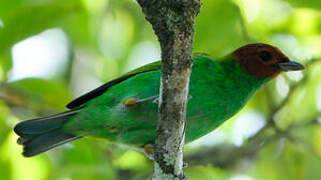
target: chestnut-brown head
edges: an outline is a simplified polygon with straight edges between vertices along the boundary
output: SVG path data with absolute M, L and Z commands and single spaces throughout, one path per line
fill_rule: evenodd
M 258 43 L 256 44 L 249 44 L 242 47 L 234 51 L 232 55 L 240 64 L 243 69 L 247 72 L 252 75 L 259 77 L 263 77 L 270 76 L 274 77 L 283 71 L 290 71 L 303 70 L 305 67 L 297 62 L 291 61 L 276 47 L 270 45 Z

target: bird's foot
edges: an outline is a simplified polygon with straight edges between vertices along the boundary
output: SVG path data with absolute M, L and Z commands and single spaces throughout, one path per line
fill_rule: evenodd
M 183 162 L 183 168 L 187 168 L 188 167 L 188 163 L 187 162 Z
M 159 96 L 157 95 L 155 96 L 148 97 L 146 98 L 140 99 L 136 97 L 131 97 L 124 100 L 123 103 L 126 106 L 124 107 L 130 108 L 134 108 L 138 106 L 138 105 L 143 103 L 145 102 L 152 101 L 153 103 L 157 102 L 158 104 L 158 100 Z
M 128 108 L 133 108 L 137 106 L 138 105 L 137 102 L 138 99 L 133 97 L 129 98 L 128 98 L 123 101 L 123 104 Z
M 151 160 L 154 161 L 154 145 L 152 144 L 145 144 L 147 145 L 143 145 L 145 146 L 143 147 L 145 155 Z

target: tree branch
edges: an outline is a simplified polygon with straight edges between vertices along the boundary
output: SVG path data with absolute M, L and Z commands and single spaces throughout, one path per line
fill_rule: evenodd
M 192 48 L 194 29 L 195 19 L 200 10 L 201 4 L 200 0 L 137 0 L 142 8 L 147 20 L 151 23 L 160 43 L 162 54 L 162 72 L 160 92 L 159 115 L 159 120 L 157 130 L 157 135 L 154 158 L 155 158 L 155 179 L 184 179 L 183 168 L 183 150 L 185 131 L 185 121 L 189 82 L 189 77 L 191 72 L 192 62 Z

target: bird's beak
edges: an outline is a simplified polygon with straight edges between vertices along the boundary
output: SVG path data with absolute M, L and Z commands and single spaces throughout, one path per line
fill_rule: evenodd
M 294 61 L 291 61 L 291 60 L 287 62 L 283 62 L 275 64 L 275 67 L 282 71 L 293 71 L 302 70 L 306 68 L 301 64 Z

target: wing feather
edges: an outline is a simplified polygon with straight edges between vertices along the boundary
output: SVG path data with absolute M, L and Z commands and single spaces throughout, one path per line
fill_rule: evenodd
M 159 61 L 157 62 L 151 63 L 146 65 L 127 73 L 123 76 L 121 77 L 108 82 L 97 88 L 77 98 L 69 103 L 66 107 L 70 109 L 72 109 L 80 106 L 92 99 L 102 94 L 108 90 L 108 89 L 114 85 L 119 83 L 139 74 L 152 71 L 159 70 L 161 67 L 161 62 Z

